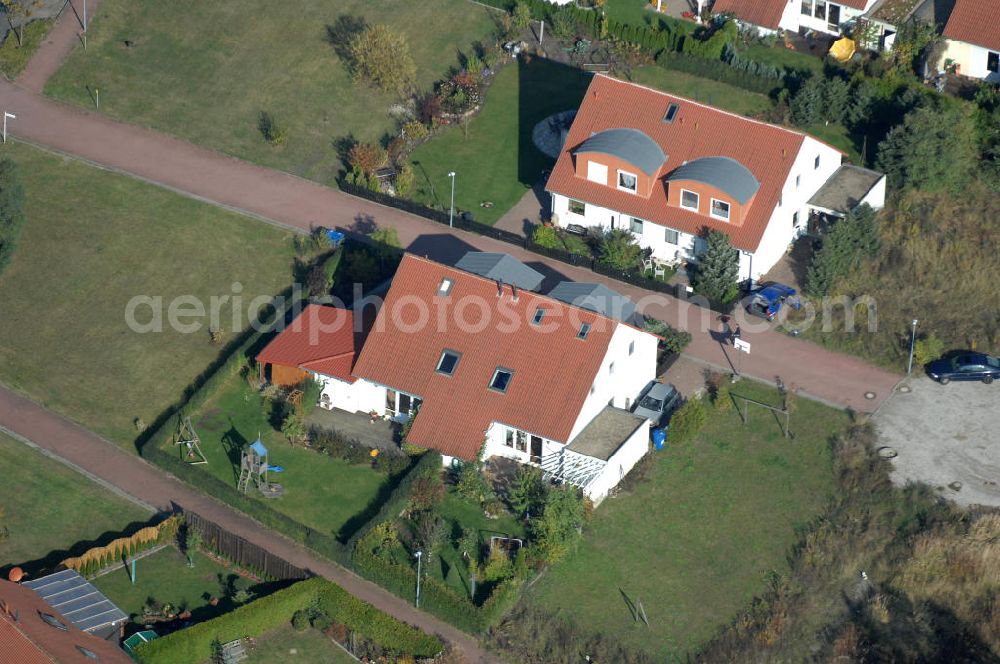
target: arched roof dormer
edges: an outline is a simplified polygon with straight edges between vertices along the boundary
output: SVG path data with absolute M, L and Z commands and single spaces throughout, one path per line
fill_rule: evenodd
M 696 159 L 681 165 L 665 178 L 668 182 L 692 181 L 708 185 L 726 193 L 741 205 L 745 205 L 756 193 L 760 187 L 760 183 L 750 170 L 734 159 L 728 157 L 714 156 Z
M 615 128 L 596 133 L 582 143 L 574 150 L 574 154 L 597 153 L 616 157 L 632 165 L 650 177 L 655 177 L 668 158 L 661 147 L 645 133 L 636 129 L 626 128 Z

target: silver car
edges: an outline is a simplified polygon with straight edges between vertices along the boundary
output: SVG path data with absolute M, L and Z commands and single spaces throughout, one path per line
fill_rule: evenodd
M 665 425 L 674 411 L 680 404 L 681 398 L 679 392 L 672 384 L 666 383 L 653 382 L 644 389 L 637 401 L 633 411 L 638 416 L 648 419 L 653 427 L 657 427 Z

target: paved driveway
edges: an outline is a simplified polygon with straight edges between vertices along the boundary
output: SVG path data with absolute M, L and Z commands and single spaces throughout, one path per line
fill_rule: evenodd
M 894 460 L 893 480 L 901 485 L 909 481 L 924 482 L 937 489 L 940 494 L 964 506 L 977 504 L 1000 506 L 1000 386 L 977 383 L 952 383 L 942 386 L 925 377 L 910 381 L 912 392 L 895 394 L 881 409 L 874 419 L 883 445 L 892 446 L 899 454 Z

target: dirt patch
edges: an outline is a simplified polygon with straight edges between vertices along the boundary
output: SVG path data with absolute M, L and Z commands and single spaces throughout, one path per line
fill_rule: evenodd
M 976 505 L 1000 506 L 1000 438 L 996 435 L 1000 427 L 1000 390 L 997 385 L 987 385 L 975 382 L 940 385 L 924 376 L 910 381 L 911 391 L 907 393 L 895 393 L 874 418 L 881 444 L 891 448 L 898 454 L 893 460 L 892 480 L 898 484 L 922 482 L 934 487 L 941 495 L 965 506 Z

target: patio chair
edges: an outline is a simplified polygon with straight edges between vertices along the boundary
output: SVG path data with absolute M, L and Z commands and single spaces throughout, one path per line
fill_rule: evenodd
M 645 258 L 642 262 L 644 272 L 654 270 L 654 264 L 651 258 Z
M 654 278 L 665 278 L 666 274 L 666 268 L 664 264 L 660 263 L 656 263 L 654 267 Z

